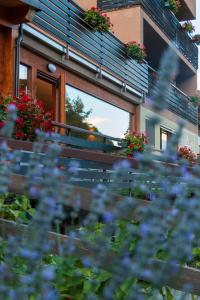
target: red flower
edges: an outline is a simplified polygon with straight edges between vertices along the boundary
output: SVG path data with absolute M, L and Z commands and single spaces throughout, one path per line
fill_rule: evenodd
M 4 122 L 2 121 L 0 121 L 0 129 L 4 126 Z
M 23 117 L 22 119 L 21 117 L 16 120 L 17 125 L 22 126 L 24 125 L 24 122 Z
M 22 139 L 24 138 L 24 133 L 22 132 L 16 132 L 15 136 L 17 137 L 15 138 Z

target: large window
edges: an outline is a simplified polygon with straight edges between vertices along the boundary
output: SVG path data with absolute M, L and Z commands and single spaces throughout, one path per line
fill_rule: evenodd
M 122 138 L 125 132 L 129 129 L 130 117 L 130 113 L 112 105 L 95 97 L 88 94 L 68 85 L 66 87 L 67 96 L 66 103 L 66 116 L 67 124 L 86 129 L 92 131 L 97 131 L 101 133 L 109 136 Z

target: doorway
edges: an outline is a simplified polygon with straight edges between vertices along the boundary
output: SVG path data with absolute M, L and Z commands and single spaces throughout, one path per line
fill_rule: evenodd
M 44 104 L 45 111 L 51 111 L 53 115 L 53 118 L 56 122 L 59 118 L 58 95 L 57 88 L 58 90 L 58 80 L 54 78 L 50 78 L 50 77 L 45 75 L 45 74 L 38 73 L 36 81 L 36 99 L 38 100 L 42 100 Z

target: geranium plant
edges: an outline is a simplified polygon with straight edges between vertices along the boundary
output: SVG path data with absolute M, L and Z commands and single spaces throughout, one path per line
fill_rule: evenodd
M 187 21 L 182 24 L 182 29 L 187 32 L 189 33 L 193 33 L 195 29 L 195 27 L 193 26 L 191 21 Z
M 102 12 L 100 9 L 95 7 L 91 7 L 88 11 L 85 12 L 84 17 L 84 21 L 88 24 L 93 27 L 93 31 L 96 32 L 105 32 L 107 33 L 112 30 L 113 25 L 110 20 L 110 18 L 107 14 Z
M 143 133 L 137 132 L 133 132 L 131 133 L 129 132 L 125 134 L 125 139 L 124 144 L 125 148 L 126 146 L 125 153 L 128 158 L 132 158 L 134 155 L 134 153 L 138 152 L 142 153 L 144 150 L 147 143 L 147 138 L 145 134 Z
M 181 6 L 180 0 L 165 0 L 165 6 L 167 7 L 175 14 L 178 12 Z
M 140 45 L 140 44 L 135 41 L 131 41 L 126 44 L 126 47 L 127 55 L 134 59 L 138 62 L 140 63 L 144 62 L 144 60 L 146 56 L 145 47 Z
M 17 107 L 18 117 L 16 121 L 15 128 L 13 133 L 13 137 L 17 139 L 29 140 L 33 141 L 36 137 L 36 129 L 40 129 L 44 131 L 52 131 L 52 123 L 51 125 L 52 117 L 52 112 L 46 112 L 44 107 L 44 103 L 41 101 L 32 99 L 32 98 L 24 94 L 19 97 L 11 97 L 13 96 L 5 97 L 0 98 L 0 128 L 2 128 L 7 117 L 8 113 L 7 109 L 9 104 L 13 104 Z
M 178 150 L 178 154 L 180 158 L 183 158 L 191 162 L 195 162 L 197 160 L 197 156 L 196 155 L 189 147 L 185 146 L 181 147 Z
M 195 44 L 200 45 L 200 34 L 197 34 L 193 36 L 192 39 L 193 43 L 197 43 Z

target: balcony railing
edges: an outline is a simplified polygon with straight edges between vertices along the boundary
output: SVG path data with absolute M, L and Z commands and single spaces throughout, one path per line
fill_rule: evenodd
M 165 0 L 98 0 L 98 6 L 103 10 L 115 9 L 117 8 L 126 7 L 130 5 L 137 4 L 142 5 L 144 9 L 147 13 L 153 20 L 161 29 L 175 45 L 180 51 L 187 59 L 197 70 L 198 66 L 198 50 L 197 46 L 192 43 L 191 39 L 186 32 L 183 31 L 181 26 L 178 20 L 174 14 L 170 10 L 165 8 Z
M 141 93 L 145 95 L 149 94 L 152 87 L 152 79 L 149 73 L 149 67 L 147 63 L 139 64 L 132 59 L 127 57 L 126 52 L 126 48 L 124 44 L 112 34 L 96 33 L 92 32 L 91 28 L 83 21 L 83 15 L 84 11 L 74 2 L 71 0 L 50 0 L 40 0 L 42 8 L 42 11 L 37 13 L 34 19 L 34 24 L 66 44 L 66 49 L 74 49 L 86 57 L 88 57 L 90 62 L 92 62 L 101 69 L 108 70 L 113 75 L 128 84 Z M 167 99 L 169 108 L 177 114 L 195 124 L 197 124 L 197 112 L 195 106 L 190 103 L 188 97 L 175 87 L 173 85 L 170 97 Z
M 131 84 L 133 88 L 143 93 L 148 92 L 148 68 L 147 64 L 138 64 L 135 60 L 127 58 L 125 45 L 112 34 L 96 33 L 92 32 L 92 28 L 84 22 L 83 17 L 84 11 L 74 2 L 70 0 L 50 0 L 52 1 L 44 0 L 40 0 L 42 11 L 37 13 L 34 19 L 33 23 L 40 27 L 44 30 L 49 32 L 54 36 L 65 42 L 67 47 L 72 47 L 79 51 L 91 60 L 91 58 L 100 69 L 105 68 L 115 74 L 125 82 Z
M 166 98 L 167 105 L 168 109 L 185 119 L 189 121 L 194 124 L 197 124 L 198 120 L 198 109 L 190 100 L 190 98 L 175 85 L 171 83 L 171 88 L 170 93 Z M 158 79 L 158 75 L 156 71 L 153 68 L 149 67 L 149 94 L 151 97 L 151 93 L 155 85 L 156 80 Z

